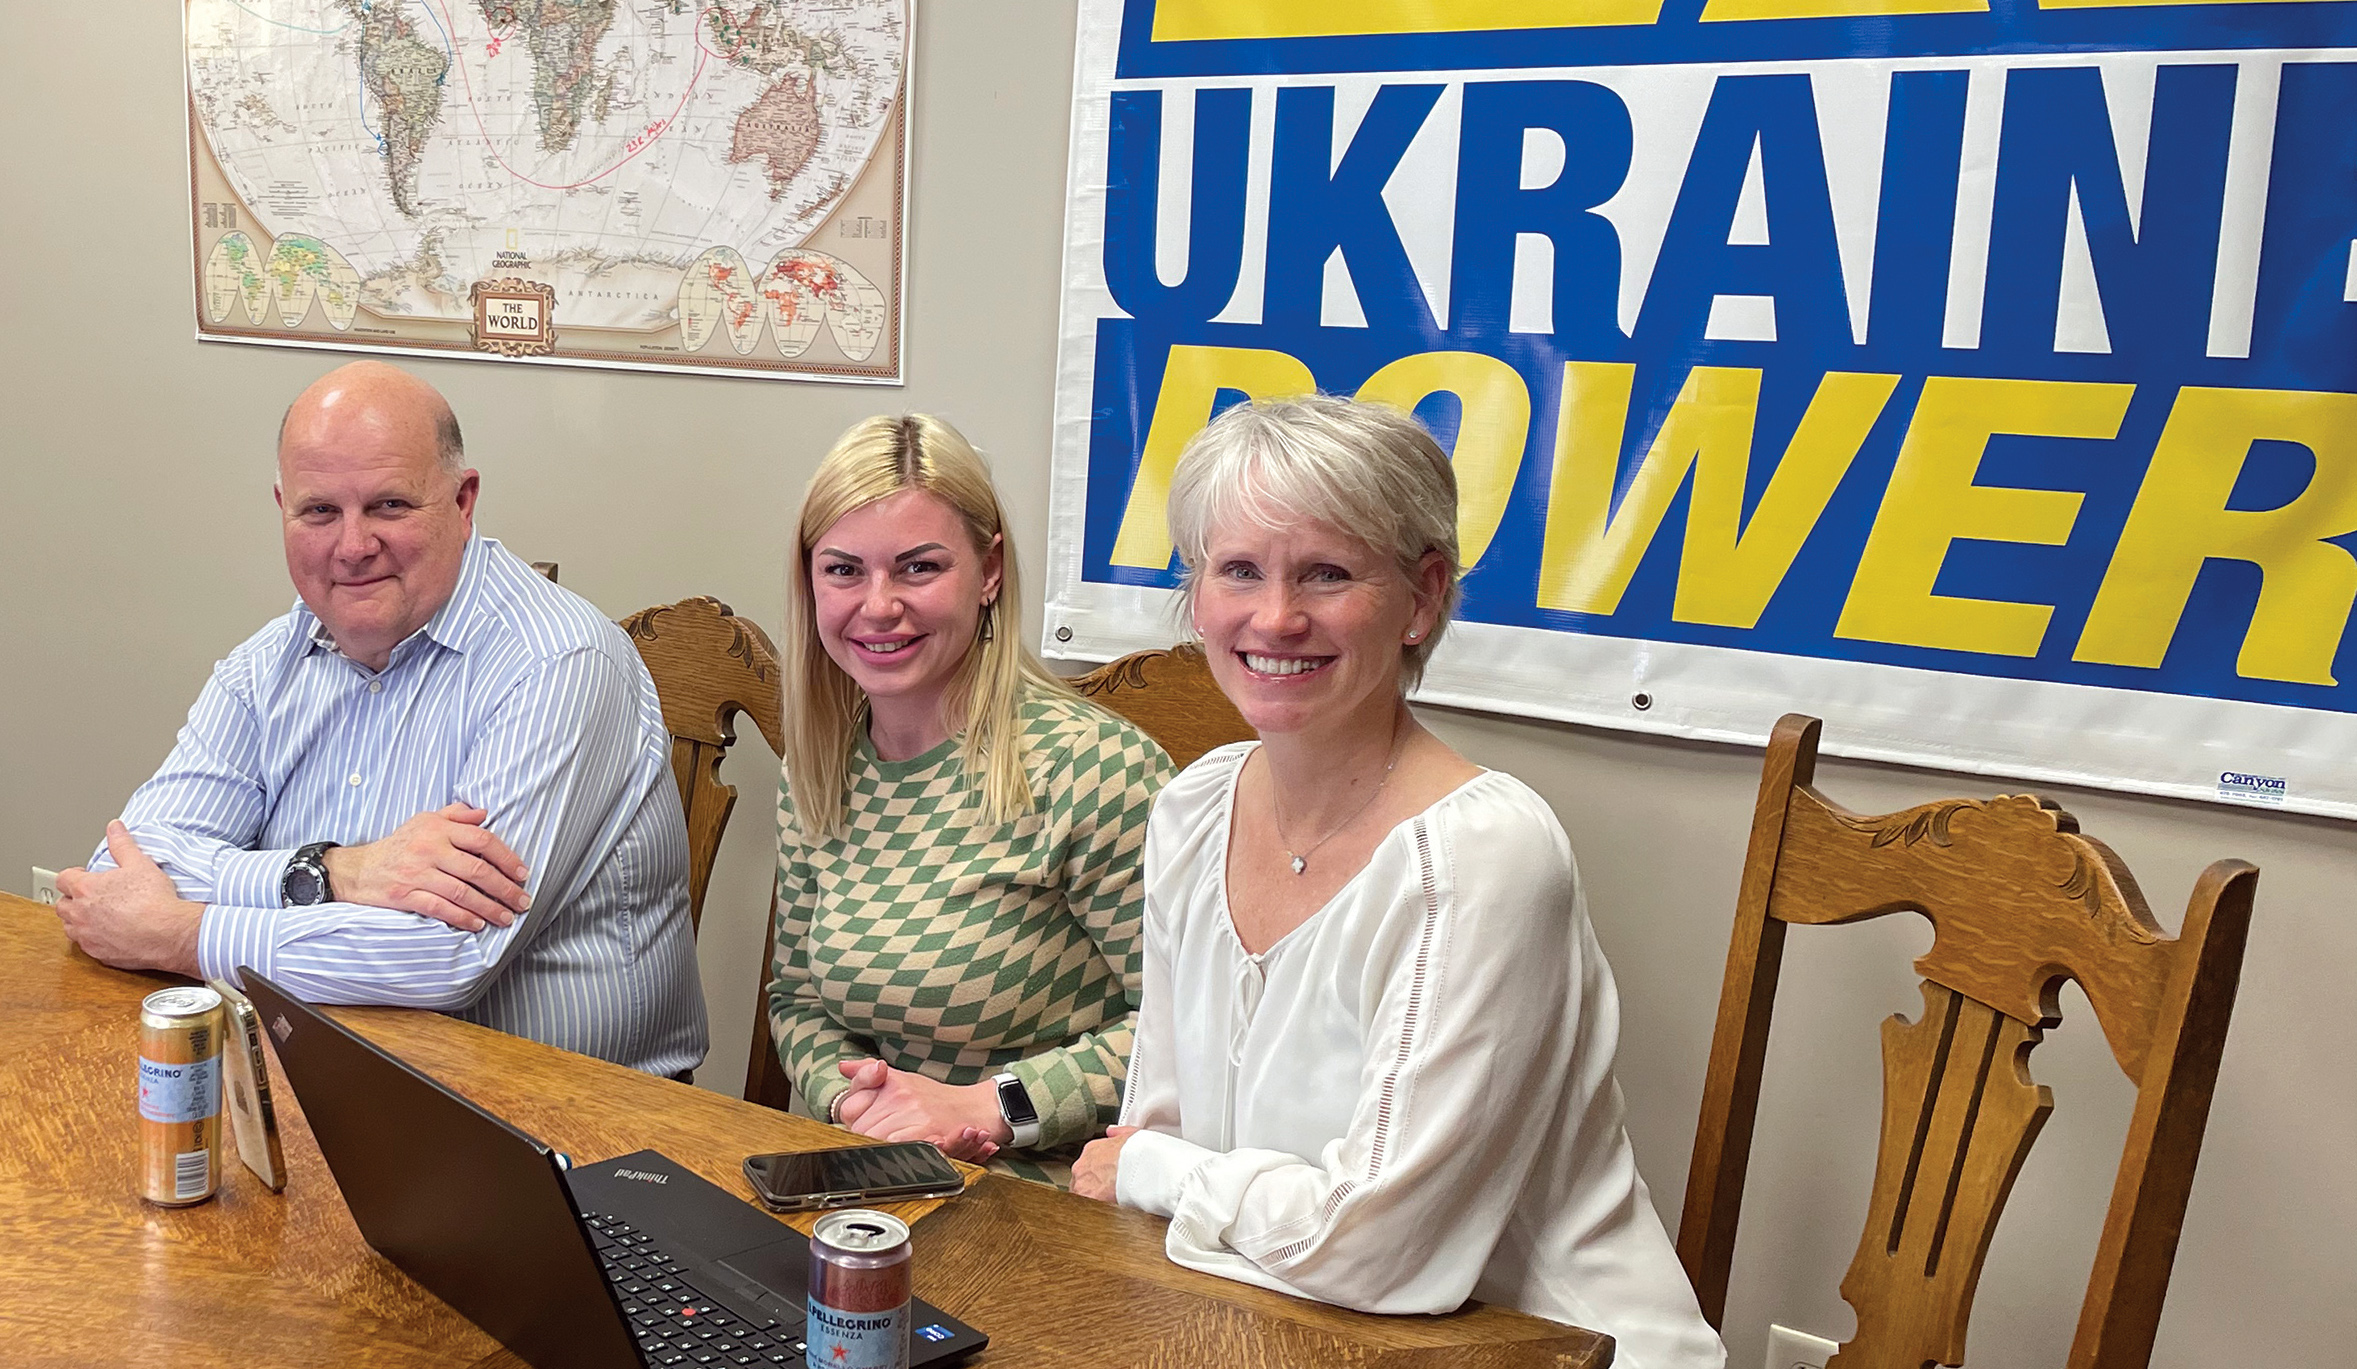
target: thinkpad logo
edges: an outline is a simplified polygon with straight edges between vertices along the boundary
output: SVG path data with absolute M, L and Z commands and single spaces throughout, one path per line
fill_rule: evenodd
M 274 1017 L 271 1025 L 273 1033 L 282 1044 L 291 1034 L 293 1029 L 284 1015 L 280 1014 Z
M 616 1177 L 658 1184 L 668 1184 L 669 1175 L 618 1168 L 614 1173 Z

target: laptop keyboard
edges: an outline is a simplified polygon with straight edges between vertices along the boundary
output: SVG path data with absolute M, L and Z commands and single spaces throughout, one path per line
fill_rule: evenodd
M 738 1317 L 683 1279 L 683 1266 L 653 1243 L 653 1238 L 616 1217 L 584 1213 L 609 1283 L 613 1286 L 647 1364 L 660 1366 L 743 1366 L 803 1364 L 807 1350 L 800 1326 L 789 1327 L 771 1320 L 757 1325 Z

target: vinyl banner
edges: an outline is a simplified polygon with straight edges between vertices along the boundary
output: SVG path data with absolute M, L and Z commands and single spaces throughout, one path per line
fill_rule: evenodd
M 1418 697 L 1424 702 L 1753 744 L 1788 709 L 1823 715 L 1829 752 L 1967 770 L 2357 817 L 2357 659 L 2348 644 L 2357 562 L 2357 2 L 2126 4 L 2097 0 L 1083 0 L 1067 211 L 1046 649 L 1096 661 L 1181 636 L 1164 499 L 1179 449 L 1224 405 L 1313 389 L 1380 399 L 1418 413 L 1452 453 L 1460 489 L 1463 608 Z

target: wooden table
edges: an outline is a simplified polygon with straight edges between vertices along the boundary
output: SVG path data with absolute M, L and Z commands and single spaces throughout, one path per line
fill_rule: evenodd
M 0 893 L 0 1360 L 14 1367 L 168 1366 L 522 1369 L 518 1360 L 366 1247 L 273 1060 L 272 1079 L 291 1177 L 285 1193 L 273 1196 L 231 1157 L 219 1196 L 192 1209 L 156 1209 L 135 1196 L 137 1001 L 170 979 L 106 969 L 71 946 L 43 906 Z M 892 1209 L 915 1217 L 916 1291 L 992 1336 L 976 1366 L 1283 1365 L 1606 1367 L 1610 1339 L 1499 1308 L 1471 1306 L 1447 1317 L 1385 1318 L 1352 1313 L 1184 1270 L 1164 1259 L 1162 1220 L 986 1173 L 957 1200 Z M 584 1160 L 653 1147 L 747 1198 L 740 1161 L 754 1151 L 827 1148 L 856 1138 L 828 1126 L 424 1012 L 353 1008 L 341 1020 L 545 1142 Z

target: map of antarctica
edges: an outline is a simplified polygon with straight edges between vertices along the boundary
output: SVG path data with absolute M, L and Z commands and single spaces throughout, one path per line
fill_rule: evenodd
M 185 0 L 198 335 L 212 339 L 883 382 L 899 380 L 905 153 L 904 81 L 911 15 L 905 0 Z

